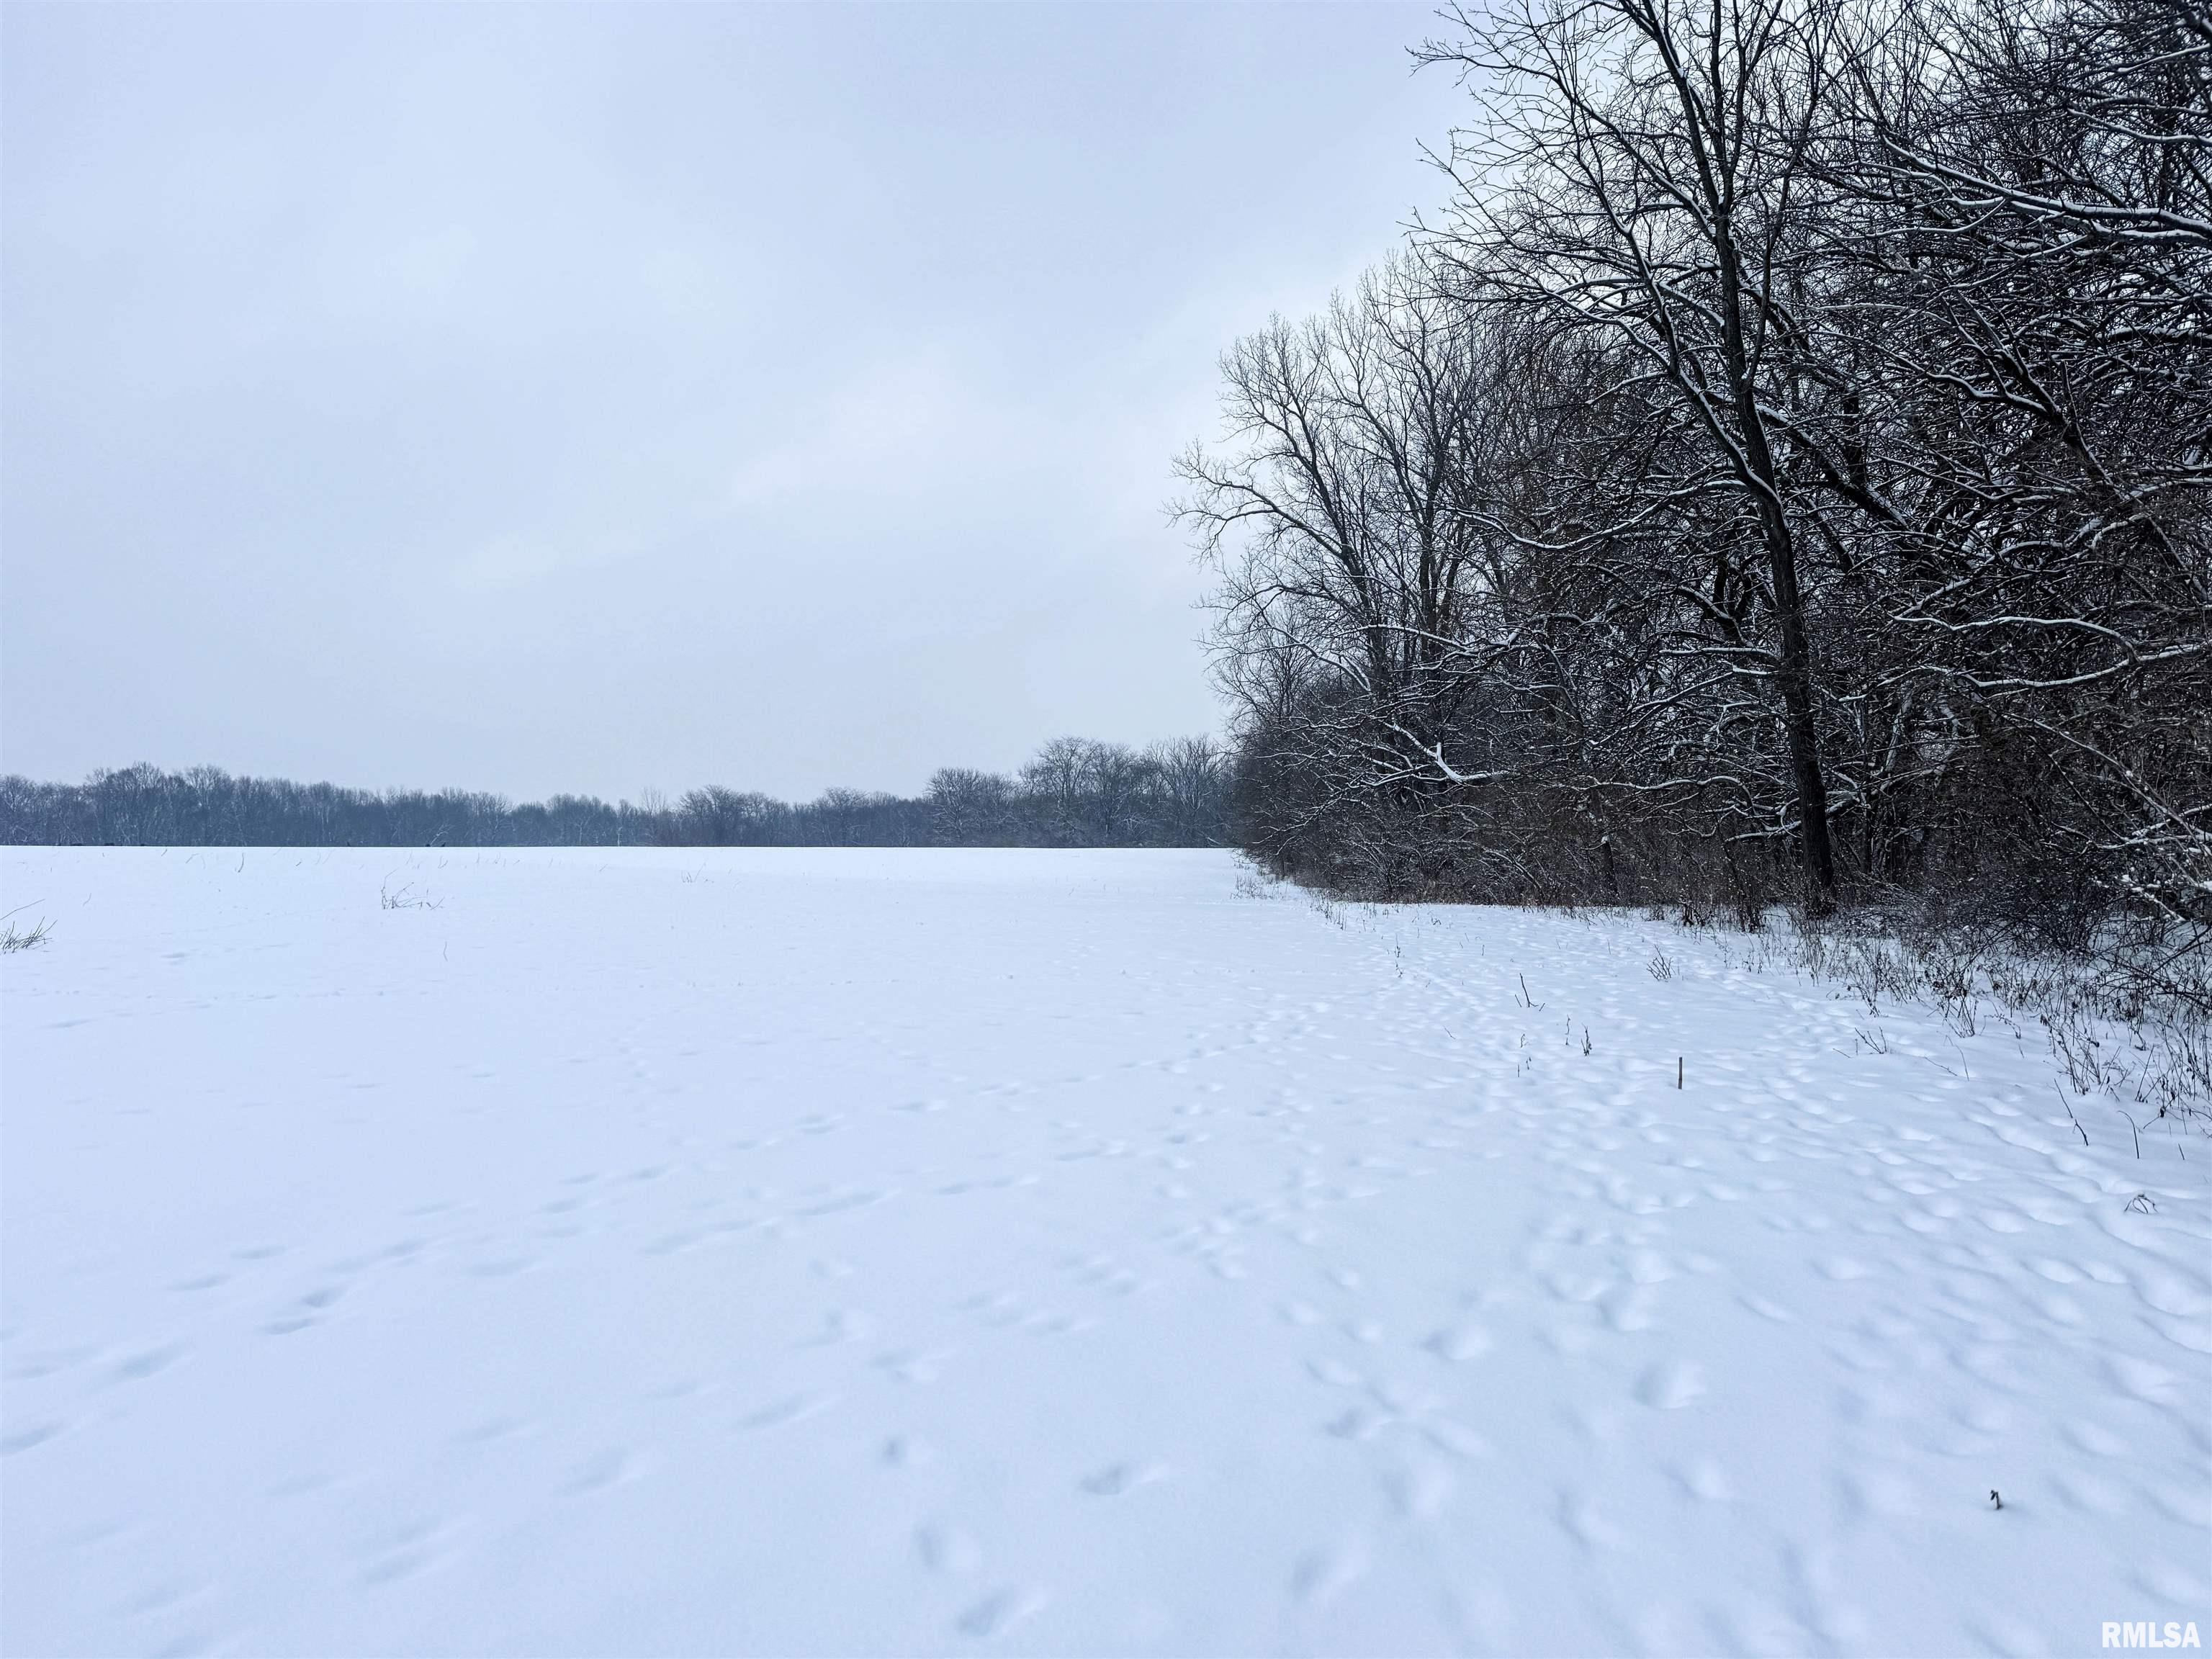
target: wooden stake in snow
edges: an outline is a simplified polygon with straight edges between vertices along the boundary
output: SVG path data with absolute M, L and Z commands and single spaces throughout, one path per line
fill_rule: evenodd
M 1683 1088 L 1684 1065 L 1683 1057 L 1678 1055 L 1678 1071 L 1677 1085 L 1679 1090 Z

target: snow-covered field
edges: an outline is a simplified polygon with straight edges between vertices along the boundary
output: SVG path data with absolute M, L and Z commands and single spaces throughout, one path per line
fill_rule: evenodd
M 1747 957 L 1749 945 L 1638 920 L 1431 908 L 1327 911 L 1211 854 L 964 852 L 7 852 L 3 902 L 58 921 L 49 945 L 5 959 L 0 1638 L 9 1653 L 1949 1653 L 2096 1651 L 2105 1621 L 2212 1621 L 2212 1139 L 2133 1133 L 2109 1102 L 2063 1103 L 2040 1041 L 1858 1003 Z

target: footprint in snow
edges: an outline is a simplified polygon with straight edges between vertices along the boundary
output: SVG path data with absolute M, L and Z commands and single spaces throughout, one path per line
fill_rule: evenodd
M 863 1311 L 834 1309 L 825 1314 L 821 1329 L 803 1345 L 809 1346 L 833 1346 L 866 1340 L 875 1329 L 876 1322 L 872 1316 Z
M 1450 1472 L 1438 1465 L 1425 1464 L 1395 1471 L 1385 1480 L 1392 1501 L 1401 1515 L 1414 1520 L 1430 1520 L 1440 1513 L 1453 1497 L 1456 1484 Z
M 2124 1392 L 2152 1405 L 2165 1405 L 2175 1397 L 2179 1379 L 2173 1372 L 2154 1364 L 2124 1356 L 2114 1356 L 2106 1362 L 2109 1373 L 2115 1384 Z
M 575 1468 L 563 1490 L 574 1497 L 603 1491 L 635 1477 L 637 1468 L 630 1454 L 620 1448 L 609 1448 Z
M 1734 1492 L 1719 1464 L 1709 1457 L 1674 1468 L 1671 1473 L 1686 1497 L 1705 1502 L 1719 1503 L 1731 1501 Z
M 2093 1423 L 2077 1422 L 2069 1425 L 2065 1431 L 2069 1438 L 2082 1450 L 2096 1456 L 2112 1458 L 2124 1456 L 2129 1449 L 2127 1443 L 2109 1431 Z
M 981 1640 L 1003 1634 L 1042 1609 L 1048 1599 L 1041 1590 L 1007 1586 L 969 1607 L 956 1622 L 958 1633 Z
M 919 1527 L 915 1534 L 915 1553 L 926 1568 L 933 1572 L 964 1576 L 973 1572 L 981 1564 L 982 1551 L 972 1534 L 949 1522 L 933 1521 Z
M 471 1447 L 489 1444 L 523 1433 L 529 1426 L 527 1420 L 502 1415 L 497 1415 L 482 1420 L 453 1435 L 449 1443 L 458 1447 Z
M 173 1344 L 143 1352 L 123 1361 L 116 1366 L 112 1373 L 112 1380 L 118 1382 L 144 1380 L 167 1368 L 185 1352 L 185 1344 Z
M 1562 1529 L 1585 1550 L 1618 1550 L 1628 1548 L 1633 1541 L 1631 1535 L 1614 1524 L 1590 1502 L 1571 1494 L 1562 1494 L 1558 1517 Z
M 2133 1286 L 2141 1300 L 2155 1310 L 2180 1318 L 2193 1318 L 2212 1310 L 2212 1296 L 2209 1296 L 2200 1285 L 2194 1285 L 2173 1273 L 2160 1271 L 2134 1275 Z
M 951 1356 L 947 1351 L 917 1352 L 900 1350 L 884 1353 L 874 1360 L 875 1366 L 896 1380 L 919 1386 L 926 1386 L 937 1381 L 940 1374 L 939 1364 Z
M 1703 1376 L 1697 1365 L 1679 1362 L 1657 1364 L 1646 1370 L 1637 1387 L 1637 1397 L 1645 1405 L 1657 1409 L 1673 1410 L 1686 1407 L 1708 1392 Z
M 927 1443 L 909 1436 L 899 1435 L 887 1438 L 879 1452 L 879 1460 L 887 1468 L 905 1468 L 922 1466 L 935 1462 L 935 1450 Z
M 435 1564 L 444 1554 L 441 1541 L 447 1528 L 435 1523 L 426 1522 L 396 1529 L 364 1561 L 359 1571 L 359 1580 L 364 1586 L 379 1586 L 408 1578 Z
M 1610 1328 L 1618 1333 L 1634 1333 L 1652 1328 L 1656 1322 L 1656 1301 L 1650 1291 L 1638 1287 L 1625 1287 L 1609 1293 L 1601 1301 L 1601 1309 Z
M 1154 1462 L 1117 1462 L 1085 1477 L 1079 1483 L 1084 1491 L 1097 1496 L 1117 1496 L 1143 1486 L 1165 1480 L 1168 1472 L 1164 1465 Z
M 1357 1407 L 1342 1413 L 1326 1425 L 1327 1432 L 1336 1438 L 1355 1441 L 1365 1441 L 1372 1438 L 1395 1419 L 1386 1415 Z
M 0 1437 L 0 1457 L 13 1456 L 42 1443 L 59 1434 L 62 1425 L 58 1422 L 46 1422 Z
M 1494 1340 L 1489 1331 L 1477 1324 L 1438 1329 L 1425 1340 L 1423 1346 L 1441 1358 L 1453 1363 L 1462 1363 L 1479 1358 L 1489 1352 L 1494 1346 Z
M 835 1395 L 799 1395 L 775 1402 L 744 1418 L 742 1425 L 749 1429 L 763 1429 L 799 1422 L 830 1409 L 837 1401 Z
M 1326 1605 L 1369 1571 L 1369 1554 L 1364 1544 L 1354 1540 L 1338 1547 L 1311 1551 L 1299 1559 L 1293 1569 L 1290 1588 L 1295 1600 L 1315 1606 Z

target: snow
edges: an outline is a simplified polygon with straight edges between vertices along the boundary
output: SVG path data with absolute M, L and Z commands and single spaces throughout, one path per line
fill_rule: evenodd
M 1927 1010 L 1868 1009 L 1734 939 L 1633 918 L 1316 905 L 1211 853 L 826 851 L 434 853 L 9 848 L 0 894 L 58 922 L 50 944 L 3 962 L 0 1641 L 9 1653 L 2073 1653 L 2111 1620 L 2212 1621 L 2212 1143 L 2153 1124 L 2140 1158 L 2112 1102 L 2061 1099 L 2044 1046 L 1991 1020 L 1959 1038 Z

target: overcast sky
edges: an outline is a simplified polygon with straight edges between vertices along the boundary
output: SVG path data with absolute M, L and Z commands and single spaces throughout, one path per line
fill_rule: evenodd
M 1136 742 L 1217 726 L 1199 641 L 1203 577 L 1164 514 L 1173 452 L 1213 424 L 1215 358 L 1237 332 L 1324 304 L 1439 187 L 1419 155 L 1458 112 L 1447 80 L 1409 72 L 1404 49 L 1433 25 L 1426 7 L 79 6 L 9 4 L 0 15 L 0 769 L 63 780 L 142 759 L 362 783 L 629 795 L 712 781 L 801 797 L 833 784 L 914 791 L 942 763 L 1008 768 L 1062 732 Z

